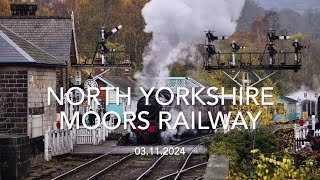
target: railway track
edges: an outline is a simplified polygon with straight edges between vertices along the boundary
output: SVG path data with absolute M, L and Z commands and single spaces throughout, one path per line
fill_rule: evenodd
M 188 156 L 184 155 L 174 156 L 167 155 L 155 156 L 138 156 L 133 153 L 125 155 L 109 155 L 121 149 L 122 148 L 116 147 L 109 152 L 96 158 L 69 171 L 53 179 L 53 180 L 72 179 L 76 179 L 78 180 L 87 179 L 91 180 L 102 179 L 161 179 L 165 176 L 170 174 L 169 179 L 176 177 L 184 177 L 189 170 L 193 170 L 200 169 L 204 167 L 207 159 L 202 156 L 193 156 L 192 153 L 200 144 L 196 144 Z M 189 139 L 174 145 L 168 145 L 171 147 L 176 147 L 184 145 L 194 141 L 197 141 L 206 136 Z M 163 167 L 170 169 L 174 169 L 177 170 L 173 172 L 169 171 L 166 171 Z M 174 168 L 170 166 L 178 166 Z M 191 163 L 191 161 L 195 161 Z
M 205 169 L 207 162 L 207 158 L 203 156 L 195 156 L 193 153 L 195 149 L 199 146 L 203 144 L 204 143 L 200 143 L 195 146 L 194 146 L 190 152 L 187 156 L 166 156 L 162 155 L 158 160 L 154 162 L 150 168 L 143 172 L 137 179 L 137 180 L 152 179 L 156 179 L 160 180 L 165 179 L 172 179 L 176 180 L 181 178 L 186 179 L 202 179 L 202 177 L 205 171 Z M 175 145 L 177 146 L 186 143 L 190 141 L 186 141 Z M 192 169 L 192 174 L 187 172 L 191 171 Z
M 54 178 L 52 180 L 72 179 L 76 179 L 80 180 L 81 179 L 86 179 L 90 177 L 90 175 L 88 174 L 93 173 L 99 171 L 99 169 L 103 168 L 122 158 L 124 157 L 122 156 L 107 156 L 110 154 L 114 152 L 119 150 L 119 148 L 115 147 L 112 150 L 98 157 L 93 159 L 88 162 L 81 165 L 73 169 Z
M 199 145 L 203 144 L 204 143 L 199 143 L 193 148 L 188 156 L 185 160 L 182 166 L 178 171 L 173 173 L 169 174 L 170 176 L 166 177 L 168 174 L 163 176 L 157 177 L 160 174 L 162 174 L 166 172 L 163 168 L 164 167 L 169 167 L 169 171 L 173 170 L 174 168 L 171 166 L 166 165 L 166 161 L 167 163 L 168 161 L 162 159 L 171 158 L 184 158 L 183 156 L 173 157 L 168 156 L 164 155 L 160 156 L 152 165 L 137 178 L 137 180 L 146 179 L 165 179 L 171 176 L 171 175 L 172 174 L 177 173 L 175 180 L 176 179 L 180 176 L 180 174 L 190 170 L 190 168 L 188 169 L 189 170 L 184 169 L 187 164 L 188 161 L 192 155 L 194 151 Z M 195 138 L 190 139 L 177 144 L 172 147 L 175 147 L 181 145 L 183 145 L 192 141 L 198 140 L 204 137 L 207 137 L 212 135 L 205 135 L 207 136 L 203 136 Z M 179 166 L 179 162 L 181 162 L 181 159 L 179 160 L 174 159 L 174 161 L 179 161 L 176 163 L 170 163 L 174 166 Z M 200 167 L 200 164 L 199 166 L 196 167 Z M 194 167 L 191 168 L 192 170 Z M 162 162 L 162 166 L 161 164 Z
M 173 173 L 169 174 L 166 175 L 159 178 L 158 179 L 158 180 L 169 179 L 175 179 L 173 180 L 180 179 L 193 179 L 191 180 L 198 179 L 202 179 L 205 172 L 206 167 L 207 163 L 207 158 L 203 156 L 194 156 L 191 152 L 185 160 L 181 168 L 177 171 Z

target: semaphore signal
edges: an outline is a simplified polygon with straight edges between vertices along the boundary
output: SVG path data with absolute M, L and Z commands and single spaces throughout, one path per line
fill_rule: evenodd
M 278 52 L 274 47 L 276 39 L 277 40 L 288 40 L 292 38 L 289 36 L 279 36 L 275 35 L 275 30 L 271 30 L 273 29 L 267 31 L 267 34 L 269 42 L 267 45 L 269 47 L 267 48 L 269 52 L 269 63 L 270 67 L 274 65 L 275 61 L 275 56 Z
M 212 30 L 211 32 L 210 30 L 206 32 L 206 36 L 209 44 L 213 43 L 215 40 L 226 40 L 230 38 L 226 36 L 214 36 L 212 32 Z
M 296 72 L 301 69 L 301 59 L 300 55 L 302 50 L 307 47 L 299 44 L 298 39 L 293 43 L 294 51 L 290 52 L 281 51 L 276 49 L 275 45 L 276 45 L 277 40 L 288 40 L 292 37 L 285 35 L 277 35 L 275 30 L 268 30 L 267 33 L 268 42 L 266 46 L 268 51 L 268 62 L 264 58 L 266 51 L 256 52 L 238 52 L 241 50 L 245 49 L 245 47 L 238 45 L 234 40 L 230 45 L 232 53 L 224 53 L 217 50 L 214 44 L 214 41 L 219 40 L 226 40 L 230 39 L 226 36 L 214 36 L 212 31 L 206 31 L 206 51 L 204 54 L 204 67 L 207 71 L 220 70 L 236 69 L 243 70 L 272 70 L 270 71 L 279 70 L 293 70 Z M 229 63 L 225 63 L 221 62 L 221 56 L 229 57 Z M 253 62 L 253 56 L 260 56 L 260 62 L 258 63 Z M 214 56 L 216 59 L 216 64 L 213 60 Z
M 245 46 L 240 46 L 234 41 L 231 43 L 232 53 L 233 51 L 232 55 L 232 59 L 231 66 L 236 66 L 236 53 L 237 53 L 239 49 L 245 49 Z
M 295 56 L 295 64 L 299 64 L 300 62 L 299 54 L 301 54 L 301 50 L 307 48 L 307 46 L 303 46 L 299 44 L 298 40 L 296 39 L 294 43 L 293 44 Z
M 214 43 L 217 40 L 226 40 L 230 39 L 226 36 L 214 36 L 212 31 L 207 31 L 206 34 L 206 42 L 205 40 L 206 51 L 204 54 L 204 64 L 203 66 L 209 73 L 215 70 L 221 70 L 231 79 L 239 85 L 244 87 L 253 86 L 269 77 L 275 73 L 280 70 L 292 70 L 296 72 L 301 69 L 302 64 L 301 61 L 301 51 L 308 46 L 301 46 L 297 39 L 293 44 L 292 43 L 294 50 L 290 52 L 286 52 L 278 49 L 276 49 L 276 42 L 279 40 L 288 40 L 292 37 L 285 35 L 277 35 L 275 30 L 269 29 L 266 34 L 268 41 L 265 49 L 259 52 L 242 52 L 239 50 L 244 50 L 246 47 L 239 45 L 234 41 L 230 44 L 231 52 L 224 53 L 217 50 Z M 251 85 L 250 85 L 249 72 L 252 72 L 259 80 Z M 271 73 L 263 77 L 261 77 L 253 71 L 260 70 L 268 71 Z M 242 83 L 239 83 L 237 80 L 241 71 L 245 72 L 244 73 Z M 229 74 L 228 70 L 231 70 L 231 72 L 240 71 L 235 75 Z M 259 61 L 253 61 L 254 57 L 259 57 Z M 227 64 L 221 61 L 227 59 Z M 223 56 L 225 58 L 220 58 Z
M 100 31 L 101 39 L 101 41 L 97 43 L 97 45 L 95 55 L 93 59 L 94 59 L 95 59 L 96 54 L 99 46 L 100 48 L 100 49 L 102 57 L 102 65 L 104 65 L 106 61 L 105 54 L 109 52 L 110 51 L 106 46 L 107 38 L 109 37 L 117 32 L 122 29 L 122 25 L 120 25 L 111 30 L 107 32 L 103 29 Z M 92 62 L 93 64 L 94 60 Z

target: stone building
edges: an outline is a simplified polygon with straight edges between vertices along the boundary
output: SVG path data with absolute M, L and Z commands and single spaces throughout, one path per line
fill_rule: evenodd
M 0 86 L 2 103 L 0 103 L 0 133 L 24 135 L 28 135 L 30 138 L 41 137 L 48 128 L 53 125 L 57 118 L 57 113 L 65 109 L 54 102 L 49 106 L 47 100 L 47 91 L 48 87 L 52 87 L 58 94 L 61 86 L 68 90 L 69 80 L 70 62 L 77 63 L 77 55 L 74 31 L 73 19 L 70 17 L 39 17 L 33 16 L 35 12 L 27 13 L 28 9 L 34 11 L 34 4 L 16 3 L 12 7 L 12 16 L 8 17 L 0 17 Z M 20 13 L 17 11 L 24 11 Z
M 77 60 L 74 25 L 72 17 L 35 17 L 37 6 L 33 0 L 16 0 L 11 4 L 12 16 L 6 17 L 0 17 L 0 126 L 0 179 L 25 179 L 30 171 L 30 164 L 36 164 L 45 159 L 41 155 L 44 149 L 43 133 L 51 126 L 55 124 L 57 113 L 65 109 L 54 102 L 48 105 L 47 89 L 50 87 L 56 90 L 58 94 L 61 86 L 68 90 L 69 82 L 70 64 L 75 64 Z

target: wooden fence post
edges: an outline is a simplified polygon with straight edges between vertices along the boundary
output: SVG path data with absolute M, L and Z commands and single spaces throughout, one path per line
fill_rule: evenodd
M 70 139 L 70 145 L 71 147 L 70 148 L 72 152 L 75 144 L 73 143 L 75 143 L 74 138 L 74 133 L 73 135 L 74 131 L 75 128 L 73 128 L 69 131 L 70 135 L 69 133 Z
M 48 161 L 52 160 L 51 159 L 50 154 L 49 144 L 50 140 L 49 139 L 49 135 L 50 131 L 48 130 L 45 131 L 45 135 L 44 150 L 45 160 Z
M 101 125 L 102 131 L 102 137 L 103 143 L 106 139 L 106 128 L 103 124 Z
M 93 145 L 96 145 L 96 131 L 95 130 L 91 130 L 92 132 L 92 139 Z

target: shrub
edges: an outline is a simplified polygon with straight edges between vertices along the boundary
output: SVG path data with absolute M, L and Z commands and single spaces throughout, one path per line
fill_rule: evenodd
M 252 172 L 248 174 L 240 173 L 240 177 L 244 179 L 299 179 L 308 180 L 319 179 L 320 175 L 320 170 L 316 163 L 315 159 L 310 158 L 305 160 L 303 164 L 302 164 L 296 168 L 294 162 L 294 157 L 286 155 L 277 158 L 276 156 L 272 155 L 268 157 L 261 153 L 259 153 L 257 158 L 253 159 L 252 163 L 254 167 Z M 256 154 L 258 153 L 258 150 L 252 150 L 251 153 Z
M 279 147 L 278 141 L 274 135 L 264 129 L 258 129 L 254 130 L 232 130 L 228 133 L 224 134 L 225 133 L 217 133 L 210 139 L 205 139 L 205 145 L 210 153 L 212 154 L 227 155 L 230 159 L 230 167 L 234 173 L 241 172 L 245 174 L 249 174 L 252 170 L 253 166 L 252 161 L 254 157 L 250 152 L 251 149 L 260 149 L 262 153 L 275 153 L 278 151 Z

